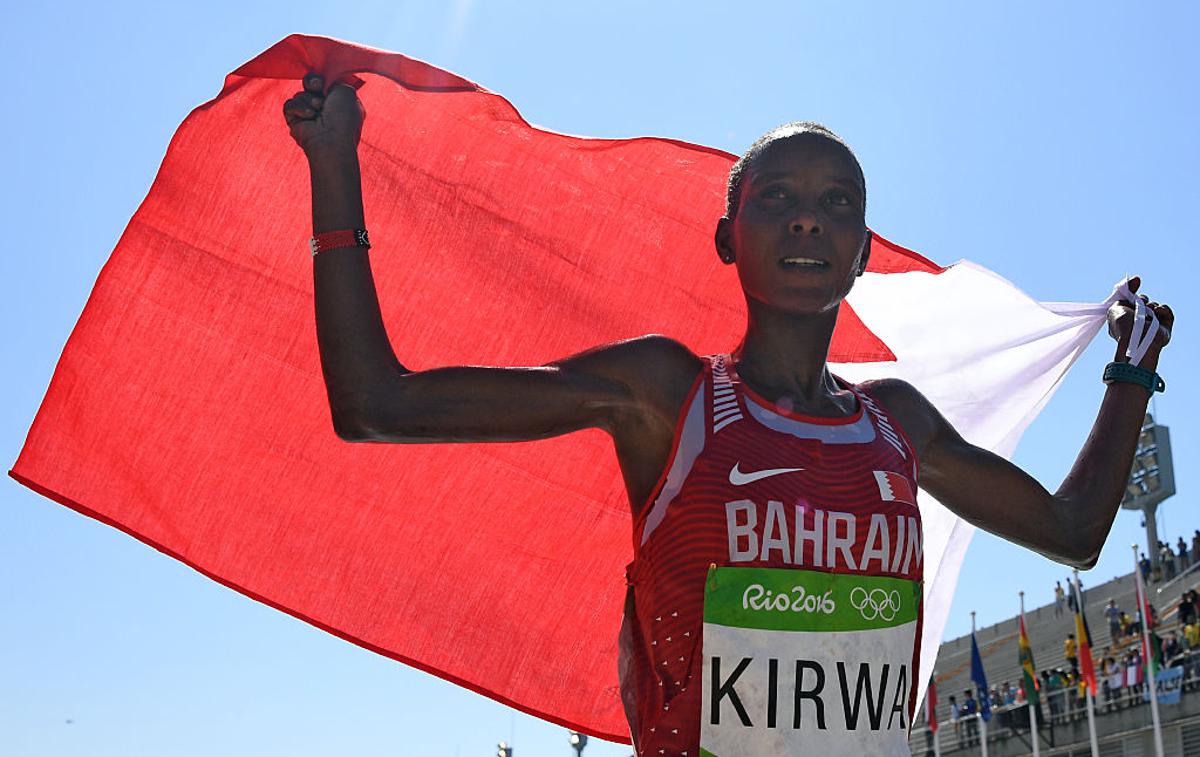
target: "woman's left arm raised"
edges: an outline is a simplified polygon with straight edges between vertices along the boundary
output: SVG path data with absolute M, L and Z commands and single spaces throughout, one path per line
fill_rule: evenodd
M 870 390 L 897 417 L 917 449 L 921 469 L 920 485 L 949 509 L 975 525 L 1058 561 L 1086 569 L 1094 565 L 1111 527 L 1123 495 L 1151 392 L 1135 383 L 1115 382 L 1108 384 L 1096 420 L 1072 468 L 1056 492 L 1051 493 L 1026 472 L 1000 456 L 965 441 L 939 411 L 911 385 L 897 380 L 883 380 L 870 384 Z M 1108 313 L 1109 334 L 1117 341 L 1116 362 L 1123 362 L 1135 321 L 1132 303 L 1118 302 Z M 1159 354 L 1170 338 L 1174 317 L 1169 307 L 1141 297 L 1160 322 L 1150 348 L 1139 366 L 1156 371 Z M 1139 281 L 1132 278 L 1129 288 L 1136 293 Z

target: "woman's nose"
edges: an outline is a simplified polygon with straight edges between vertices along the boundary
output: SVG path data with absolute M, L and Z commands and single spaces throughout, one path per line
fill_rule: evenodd
M 818 235 L 822 233 L 822 228 L 820 222 L 814 213 L 807 211 L 800 211 L 794 215 L 789 225 L 790 232 L 794 235 Z
M 789 228 L 794 235 L 803 236 L 806 234 L 821 234 L 821 223 L 813 214 L 799 214 L 793 218 Z

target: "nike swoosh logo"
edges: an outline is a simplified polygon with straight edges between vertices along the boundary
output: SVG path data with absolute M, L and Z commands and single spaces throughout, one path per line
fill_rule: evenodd
M 767 469 L 750 472 L 741 472 L 739 469 L 740 462 L 736 462 L 729 474 L 729 482 L 735 486 L 748 484 L 769 477 L 782 474 L 803 471 L 805 468 L 785 468 Z

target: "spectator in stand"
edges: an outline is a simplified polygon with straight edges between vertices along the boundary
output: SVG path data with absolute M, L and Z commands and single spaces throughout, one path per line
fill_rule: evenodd
M 1188 546 L 1182 537 L 1179 537 L 1177 544 L 1177 557 L 1180 573 L 1187 571 L 1191 564 Z
M 1013 706 L 1016 702 L 1016 692 L 1006 679 L 1001 686 L 999 691 L 996 692 L 996 701 L 1000 703 L 1000 725 L 1012 728 L 1014 734 L 1019 723 L 1016 720 L 1016 715 L 1013 711 Z
M 1052 721 L 1058 716 L 1062 708 L 1061 707 L 1062 702 L 1058 693 L 1059 685 L 1059 681 L 1047 670 L 1042 670 L 1041 675 L 1043 696 L 1047 701 Z
M 1142 630 L 1142 614 L 1140 608 L 1136 608 L 1135 611 L 1132 624 L 1130 629 L 1132 633 L 1141 634 Z
M 1077 611 L 1077 604 L 1076 593 L 1071 588 L 1072 584 L 1069 576 L 1067 580 L 1068 582 L 1067 601 L 1069 610 L 1073 613 Z
M 1138 565 L 1144 582 L 1149 582 L 1151 575 L 1151 563 L 1145 552 L 1141 552 Z
M 1076 717 L 1079 711 L 1079 702 L 1077 694 L 1078 686 L 1083 679 L 1081 674 L 1072 673 L 1068 671 L 1064 675 L 1065 688 L 1070 712 L 1072 718 Z
M 1132 705 L 1134 688 L 1137 684 L 1136 671 L 1133 666 L 1133 656 L 1132 651 L 1126 651 L 1122 657 L 1121 662 L 1121 666 L 1124 672 L 1124 679 L 1123 683 L 1130 703 Z
M 1065 598 L 1065 592 L 1060 582 L 1056 580 L 1056 584 L 1054 588 L 1055 606 L 1055 617 L 1058 617 L 1062 615 L 1064 611 Z
M 1075 687 L 1076 697 L 1075 705 L 1077 712 L 1086 712 L 1087 690 L 1087 684 L 1085 679 L 1081 675 L 1076 677 Z M 1098 675 L 1101 672 L 1097 671 Z
M 1109 710 L 1115 709 L 1118 704 L 1125 677 L 1124 667 L 1113 657 L 1109 657 L 1104 661 L 1105 687 L 1105 702 Z
M 1194 564 L 1200 563 L 1200 529 L 1196 529 L 1192 539 L 1191 556 L 1192 562 Z
M 1097 667 L 1096 672 L 1099 688 L 1098 697 L 1094 704 L 1097 712 L 1102 711 L 1102 708 L 1107 708 L 1113 696 L 1113 691 L 1112 682 L 1108 673 L 1110 663 L 1112 658 L 1108 656 L 1106 651 L 1106 654 L 1097 660 Z
M 1104 615 L 1108 622 L 1110 634 L 1110 643 L 1116 644 L 1120 637 L 1120 621 L 1121 611 L 1113 598 L 1109 598 L 1106 606 L 1104 610 Z
M 961 722 L 960 709 L 954 695 L 949 695 L 949 711 L 951 724 L 955 737 L 957 746 L 962 747 L 963 741 L 961 730 Z
M 1142 665 L 1142 660 L 1140 652 L 1140 647 L 1134 647 L 1128 653 L 1128 659 L 1126 681 L 1127 688 L 1129 687 L 1131 694 L 1140 693 L 1141 689 L 1143 672 Z M 1131 695 L 1131 703 L 1136 703 L 1137 700 Z
M 1173 658 L 1181 654 L 1182 650 L 1180 646 L 1178 634 L 1172 630 L 1166 641 L 1163 649 L 1164 665 Z
M 1187 593 L 1189 600 L 1192 604 L 1195 612 L 1195 617 L 1200 618 L 1200 597 L 1194 589 Z
M 1065 720 L 1071 720 L 1075 715 L 1075 696 L 1073 692 L 1075 689 L 1075 678 L 1073 674 L 1060 668 L 1055 668 L 1054 674 L 1058 679 L 1058 694 L 1062 699 L 1062 714 Z
M 1200 648 L 1200 624 L 1194 618 L 1192 622 L 1184 626 L 1184 638 L 1189 651 Z
M 1063 684 L 1064 712 L 1067 719 L 1074 719 L 1077 707 L 1076 696 L 1076 686 L 1079 676 L 1068 671 L 1062 674 Z
M 1132 633 L 1133 620 L 1126 612 L 1122 611 L 1120 618 L 1120 622 L 1121 638 L 1124 639 L 1128 638 Z
M 970 689 L 964 691 L 964 698 L 960 713 L 962 719 L 964 723 L 964 737 L 968 745 L 973 744 L 978 737 L 978 720 L 977 716 L 978 710 L 977 703 Z
M 1196 607 L 1193 600 L 1191 591 L 1182 594 L 1177 610 L 1180 624 L 1186 625 L 1192 622 L 1196 619 Z
M 1050 674 L 1058 677 L 1058 697 L 1062 702 L 1062 707 L 1058 709 L 1064 723 L 1069 720 L 1075 715 L 1075 683 L 1073 675 L 1068 672 L 1064 672 L 1062 668 L 1055 668 L 1055 672 Z
M 1163 572 L 1162 579 L 1164 582 L 1172 580 L 1177 574 L 1175 555 L 1168 544 L 1164 542 L 1160 542 L 1160 560 Z
M 1072 671 L 1079 671 L 1078 646 L 1074 633 L 1069 633 L 1064 643 L 1064 656 L 1067 662 L 1071 667 Z

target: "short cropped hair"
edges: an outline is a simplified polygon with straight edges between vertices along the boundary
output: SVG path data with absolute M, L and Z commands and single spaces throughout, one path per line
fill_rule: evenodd
M 757 139 L 735 163 L 731 168 L 727 182 L 726 205 L 726 217 L 733 218 L 739 206 L 742 182 L 749 166 L 765 149 L 778 140 L 804 134 L 812 134 L 829 140 L 841 146 L 849 154 L 858 169 L 865 196 L 866 186 L 865 177 L 856 155 L 843 139 L 827 127 L 819 123 L 811 121 L 797 121 L 778 126 Z

